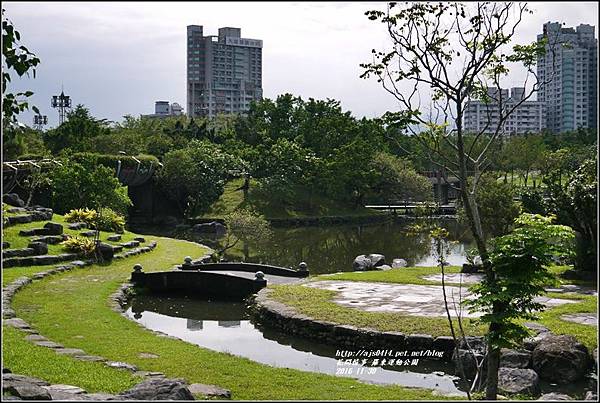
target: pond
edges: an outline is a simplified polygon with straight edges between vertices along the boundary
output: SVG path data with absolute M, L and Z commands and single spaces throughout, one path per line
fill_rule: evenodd
M 352 263 L 357 255 L 379 253 L 384 255 L 389 265 L 395 257 L 405 259 L 409 266 L 433 266 L 437 264 L 429 231 L 433 224 L 448 229 L 452 242 L 447 260 L 451 265 L 461 265 L 466 262 L 466 253 L 473 245 L 469 229 L 454 219 L 438 219 L 432 220 L 390 220 L 382 223 L 358 225 L 354 224 L 319 226 L 308 226 L 285 228 L 273 228 L 273 235 L 271 239 L 259 245 L 252 245 L 241 242 L 233 249 L 229 250 L 224 257 L 230 261 L 240 261 L 269 264 L 296 268 L 301 261 L 307 262 L 311 274 L 332 273 L 342 271 L 352 271 Z M 144 228 L 146 232 L 186 239 L 202 243 L 216 249 L 220 244 L 221 240 L 206 234 L 198 234 L 190 230 L 173 233 L 161 233 L 160 230 Z
M 366 367 L 352 367 L 353 374 L 344 373 L 349 366 L 339 366 L 335 347 L 288 335 L 251 321 L 246 311 L 245 303 L 205 301 L 183 297 L 136 296 L 126 308 L 126 316 L 153 330 L 160 331 L 205 348 L 248 358 L 254 361 L 276 367 L 290 368 L 333 375 L 354 377 L 366 382 L 386 384 L 398 384 L 411 387 L 421 387 L 434 389 L 444 394 L 463 395 L 457 385 L 459 381 L 453 373 L 453 365 L 441 361 L 420 359 L 417 365 L 406 366 Z

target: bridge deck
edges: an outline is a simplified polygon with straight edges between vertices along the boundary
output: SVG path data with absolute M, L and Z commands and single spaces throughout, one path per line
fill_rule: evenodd
M 267 285 L 278 284 L 287 284 L 299 282 L 304 278 L 291 277 L 279 276 L 277 275 L 265 274 L 263 279 L 267 280 Z M 222 274 L 249 279 L 255 279 L 255 273 L 251 272 L 236 271 L 230 270 L 211 270 L 210 273 Z

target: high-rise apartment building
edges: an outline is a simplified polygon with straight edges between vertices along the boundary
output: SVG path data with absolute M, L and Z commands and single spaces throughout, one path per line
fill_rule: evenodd
M 204 37 L 203 26 L 191 25 L 187 27 L 187 110 L 189 116 L 214 116 L 218 113 L 247 113 L 251 101 L 262 99 L 262 40 L 242 38 L 240 28 L 223 27 L 218 29 L 218 36 L 210 35 Z
M 538 78 L 540 83 L 548 82 L 541 87 L 537 98 L 545 103 L 547 108 L 546 125 L 549 130 L 556 133 L 575 130 L 579 127 L 590 128 L 597 128 L 597 40 L 595 36 L 595 27 L 584 23 L 574 28 L 564 27 L 559 23 L 549 22 L 543 25 L 543 33 L 537 36 L 538 41 L 547 37 L 546 54 L 538 58 L 537 69 Z
M 545 126 L 545 122 L 546 118 L 544 104 L 540 101 L 523 101 L 520 105 L 516 106 L 525 97 L 525 88 L 521 87 L 516 87 L 511 89 L 510 94 L 508 89 L 504 89 L 488 88 L 489 101 L 487 103 L 480 100 L 472 100 L 467 103 L 463 117 L 463 128 L 466 133 L 477 133 L 482 132 L 486 134 L 494 134 L 500 122 L 501 114 L 500 108 L 502 105 L 502 115 L 515 108 L 501 127 L 501 134 L 506 135 L 532 133 L 539 133 Z

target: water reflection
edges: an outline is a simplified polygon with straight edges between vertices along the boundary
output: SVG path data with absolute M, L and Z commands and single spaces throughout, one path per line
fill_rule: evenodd
M 277 367 L 291 368 L 334 375 L 340 371 L 336 357 L 336 347 L 289 335 L 252 322 L 246 312 L 244 303 L 208 301 L 179 297 L 138 296 L 132 300 L 126 311 L 127 316 L 134 319 L 148 328 L 160 331 L 198 345 L 217 351 L 226 352 L 251 359 L 258 362 Z M 369 367 L 374 373 L 337 374 L 341 376 L 350 376 L 369 382 L 429 388 L 435 389 L 443 393 L 461 393 L 456 386 L 457 378 L 446 373 L 452 373 L 452 367 L 444 362 L 432 361 L 419 361 L 418 366 L 402 367 Z
M 240 244 L 238 248 L 232 249 L 225 257 L 229 260 L 274 264 L 285 267 L 296 267 L 299 262 L 303 261 L 307 262 L 312 273 L 331 273 L 341 271 L 351 271 L 354 258 L 359 254 L 379 253 L 384 254 L 389 263 L 395 258 L 405 259 L 409 265 L 424 266 L 436 265 L 432 242 L 429 233 L 432 225 L 436 224 L 447 229 L 450 234 L 450 239 L 457 242 L 451 245 L 450 253 L 447 259 L 452 265 L 460 265 L 465 262 L 465 255 L 472 242 L 468 229 L 453 219 L 437 219 L 433 221 L 406 220 L 364 225 L 344 225 L 283 228 L 273 228 L 274 236 L 270 241 L 257 245 Z M 203 243 L 214 248 L 218 247 L 220 240 L 205 234 L 198 234 L 191 231 L 185 231 L 174 236 Z

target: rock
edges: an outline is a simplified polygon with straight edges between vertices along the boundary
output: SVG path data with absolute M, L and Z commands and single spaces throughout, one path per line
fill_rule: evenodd
M 392 268 L 400 268 L 407 267 L 407 262 L 405 259 L 397 258 L 392 260 Z
M 566 384 L 581 379 L 585 374 L 590 364 L 590 359 L 587 348 L 576 340 L 573 336 L 567 335 L 551 335 L 542 339 L 537 345 L 533 351 L 532 356 L 532 367 L 538 373 L 541 378 L 561 384 Z
M 571 397 L 565 394 L 557 393 L 551 392 L 553 393 L 548 393 L 544 394 L 538 399 L 536 400 L 552 401 L 569 400 L 573 400 Z
M 596 393 L 592 391 L 587 391 L 585 395 L 584 400 L 588 400 L 597 401 L 598 399 L 598 397 Z
M 59 348 L 55 349 L 56 353 L 64 355 L 72 355 L 70 356 L 79 355 L 84 355 L 85 351 L 80 349 L 74 348 Z
M 379 266 L 378 269 L 383 271 L 387 271 L 392 269 L 392 267 L 388 265 L 384 265 L 386 264 Z
M 34 249 L 30 248 L 24 248 L 22 249 L 11 249 L 3 250 L 2 253 L 2 257 L 5 259 L 16 257 L 25 257 L 37 255 Z
M 3 385 L 5 386 L 9 384 L 20 383 L 24 383 L 33 384 L 37 386 L 46 386 L 50 384 L 43 380 L 36 378 L 18 374 L 14 374 L 9 372 L 10 373 L 3 373 L 2 377 Z
M 462 364 L 463 370 L 467 379 L 473 380 L 477 372 L 477 363 L 483 361 L 484 355 L 474 351 L 472 353 L 468 350 L 463 349 L 459 349 L 453 353 L 452 359 L 455 364 L 457 374 L 460 374 L 460 364 Z M 485 364 L 482 368 L 482 373 L 484 370 Z
M 501 349 L 500 367 L 515 368 L 528 368 L 531 358 L 531 352 L 527 351 L 520 351 L 508 349 Z
M 195 383 L 188 386 L 190 392 L 195 395 L 200 394 L 206 397 L 211 398 L 213 397 L 229 399 L 231 398 L 231 394 L 230 390 L 224 389 L 214 385 L 210 385 Z
M 19 236 L 32 236 L 36 235 L 36 229 L 27 229 L 25 230 L 20 230 L 19 232 Z
M 7 392 L 14 396 L 21 398 L 23 400 L 52 400 L 49 392 L 40 386 L 32 384 L 26 383 L 18 383 L 20 384 L 9 385 L 3 384 L 3 394 Z
M 366 256 L 371 260 L 372 266 L 373 267 L 377 267 L 381 266 L 385 264 L 385 256 L 381 254 L 370 254 Z
M 44 226 L 44 229 L 46 229 L 46 233 L 42 235 L 62 235 L 63 233 L 63 225 L 58 223 L 51 222 L 47 222 Z
M 498 392 L 505 394 L 521 394 L 536 395 L 540 393 L 539 384 L 539 378 L 537 373 L 531 369 L 511 368 L 500 367 L 498 373 Z
M 196 224 L 192 227 L 192 231 L 199 233 L 206 233 L 215 234 L 218 236 L 226 234 L 226 227 L 222 224 L 218 222 L 214 221 L 209 223 Z
M 139 357 L 142 358 L 150 359 L 159 358 L 159 356 L 155 354 L 151 353 L 147 353 L 143 352 L 138 354 Z
M 18 194 L 14 193 L 10 193 L 8 194 L 4 194 L 2 199 L 4 203 L 14 207 L 23 207 L 25 206 L 25 202 L 20 198 Z
M 29 324 L 22 319 L 20 318 L 10 318 L 12 319 L 7 319 L 2 321 L 4 326 L 5 325 L 10 326 L 20 329 L 26 329 L 30 328 Z
M 55 349 L 65 347 L 60 344 L 51 341 L 47 341 L 41 340 L 43 341 L 36 341 L 33 343 L 39 346 Z
M 131 364 L 126 363 L 122 362 L 109 361 L 104 364 L 112 368 L 122 369 L 126 369 L 132 371 L 136 371 L 137 367 Z
M 4 242 L 3 240 L 2 244 L 2 248 L 3 250 L 6 249 L 10 248 L 10 243 L 8 242 Z
M 24 215 L 10 216 L 6 217 L 6 226 L 28 223 L 32 222 L 34 217 L 33 216 L 28 214 L 29 215 Z
M 9 368 L 3 367 L 2 370 L 2 374 L 7 374 L 12 373 L 12 372 Z
M 75 230 L 79 230 L 87 228 L 87 223 L 83 222 L 75 222 L 77 223 L 72 223 L 68 224 L 68 229 Z
M 80 233 L 81 236 L 88 237 L 95 237 L 97 235 L 98 231 L 94 230 L 87 230 L 89 231 L 84 231 Z
M 484 337 L 480 336 L 467 336 L 459 341 L 459 349 L 469 349 L 469 348 L 478 353 L 484 355 L 486 348 L 486 343 Z
M 59 392 L 71 394 L 82 394 L 87 392 L 85 390 L 75 386 L 70 385 L 58 384 L 54 384 L 47 386 L 43 386 L 43 388 L 50 392 Z
M 107 237 L 107 241 L 111 241 L 113 242 L 120 241 L 122 237 L 120 234 L 114 234 Z
M 145 400 L 195 400 L 192 394 L 181 379 L 152 379 L 140 383 L 132 388 L 120 394 L 119 396 L 126 399 Z
M 63 234 L 64 235 L 54 235 L 44 236 L 32 239 L 32 242 L 40 242 L 48 244 L 58 244 L 69 238 L 68 236 Z
M 107 360 L 103 357 L 94 355 L 75 355 L 74 357 L 79 360 L 83 361 L 92 362 L 103 362 Z
M 360 255 L 355 258 L 355 259 L 353 263 L 353 269 L 356 271 L 363 271 L 370 270 L 372 267 L 372 263 L 370 259 L 366 256 L 364 255 Z
M 114 256 L 115 252 L 113 246 L 109 244 L 103 242 L 99 242 L 97 245 L 97 249 L 101 256 L 104 261 L 112 260 Z
M 48 248 L 47 243 L 41 242 L 31 242 L 28 244 L 28 248 L 34 249 L 35 255 L 44 255 L 48 253 Z
M 144 243 L 146 242 L 145 238 L 141 237 L 136 237 L 135 236 L 134 241 L 136 241 L 140 243 Z
M 132 248 L 140 246 L 138 241 L 128 241 L 130 242 L 122 243 L 119 245 L 125 248 Z

